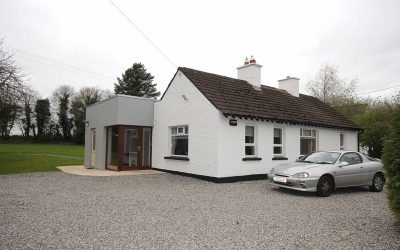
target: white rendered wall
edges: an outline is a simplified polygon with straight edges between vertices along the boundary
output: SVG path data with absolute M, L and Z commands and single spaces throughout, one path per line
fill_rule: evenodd
M 316 129 L 318 134 L 317 143 L 317 150 L 339 150 L 340 134 L 342 131 L 331 129 L 292 125 L 275 123 L 237 119 L 239 125 L 235 126 L 229 126 L 229 119 L 220 114 L 219 118 L 218 167 L 218 177 L 224 177 L 250 175 L 257 174 L 267 174 L 272 168 L 278 164 L 286 162 L 295 161 L 300 154 L 300 129 Z M 263 160 L 253 161 L 244 161 L 241 159 L 245 157 L 245 145 L 244 141 L 245 135 L 245 125 L 256 125 L 257 156 Z M 273 156 L 273 127 L 283 128 L 284 155 L 289 160 L 272 160 Z M 346 135 L 347 150 L 357 150 L 357 132 L 349 131 L 344 131 Z
M 218 141 L 218 114 L 219 112 L 187 78 L 183 73 L 177 72 L 162 100 L 155 104 L 155 118 L 153 132 L 152 167 L 157 168 L 194 174 L 217 177 Z M 173 160 L 163 158 L 171 155 L 170 140 L 170 126 L 189 125 L 189 142 L 188 157 L 190 161 Z M 186 101 L 181 95 L 185 95 Z
M 87 169 L 91 167 L 91 130 L 96 128 L 96 137 L 95 164 L 94 168 L 99 169 L 105 169 L 106 147 L 106 127 L 114 125 L 122 125 L 153 126 L 154 118 L 154 100 L 146 98 L 120 95 L 117 95 L 106 100 L 90 106 L 86 110 L 86 121 L 89 121 L 89 126 L 85 128 L 85 148 L 84 165 Z
M 238 72 L 238 79 L 243 80 L 244 80 L 257 87 L 260 87 L 261 85 L 261 69 L 262 65 L 251 63 L 253 64 L 249 64 L 241 66 L 237 68 Z
M 326 151 L 331 150 L 340 150 L 340 133 L 344 133 L 345 135 L 345 146 L 344 150 L 353 151 L 357 151 L 358 145 L 358 132 L 356 131 L 350 131 L 333 129 L 321 128 L 316 130 L 318 130 L 318 143 L 317 141 L 318 150 Z

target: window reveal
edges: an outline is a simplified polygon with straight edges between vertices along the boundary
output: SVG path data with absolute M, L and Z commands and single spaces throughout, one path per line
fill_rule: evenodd
M 275 156 L 283 156 L 283 129 L 281 128 L 274 128 L 273 146 L 273 152 Z
M 256 155 L 255 136 L 255 127 L 253 126 L 245 126 L 245 156 L 254 156 Z
M 182 156 L 188 156 L 188 133 L 189 131 L 188 126 L 178 126 L 176 127 L 172 127 L 171 130 L 171 155 Z

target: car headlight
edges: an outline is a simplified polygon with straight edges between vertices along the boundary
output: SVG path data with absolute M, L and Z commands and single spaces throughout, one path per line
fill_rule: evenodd
M 273 174 L 275 169 L 273 167 L 270 171 L 270 174 Z
M 310 175 L 309 174 L 305 172 L 301 172 L 301 173 L 294 174 L 293 177 L 294 178 L 303 179 L 301 178 L 306 178 Z

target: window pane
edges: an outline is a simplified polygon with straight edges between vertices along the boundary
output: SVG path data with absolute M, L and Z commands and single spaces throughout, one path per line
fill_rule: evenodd
M 282 144 L 282 129 L 276 128 L 274 128 L 274 144 Z
M 362 159 L 361 159 L 360 155 L 359 155 L 355 153 L 349 153 L 345 154 L 341 159 L 341 162 L 345 161 L 349 163 L 350 165 L 362 163 Z
M 273 148 L 274 154 L 282 154 L 282 147 L 275 147 Z
M 118 129 L 117 127 L 113 127 L 108 131 L 111 133 L 110 138 L 111 136 L 111 141 L 109 145 L 110 147 L 110 155 L 109 166 L 117 166 L 118 164 Z
M 182 127 L 178 127 L 178 134 L 183 134 L 184 128 Z
M 316 130 L 312 130 L 312 136 L 315 137 L 316 137 Z
M 171 150 L 171 154 L 174 155 L 183 155 L 187 156 L 188 154 L 188 136 L 186 135 L 182 136 L 174 136 L 172 137 Z
M 246 126 L 245 130 L 246 136 L 254 136 L 254 127 L 252 126 Z
M 254 143 L 254 127 L 252 126 L 246 126 L 245 129 L 245 143 Z
M 303 136 L 311 136 L 311 130 L 303 130 Z
M 340 135 L 340 146 L 343 147 L 344 145 L 344 135 L 342 132 Z
M 173 127 L 171 132 L 173 135 L 177 134 L 177 128 L 175 127 Z
M 255 147 L 253 146 L 245 146 L 245 154 L 248 155 L 255 155 Z
M 150 158 L 150 153 L 151 135 L 151 129 L 149 128 L 143 128 L 143 145 L 142 162 L 143 166 L 149 166 L 151 165 Z
M 316 139 L 314 138 L 301 138 L 300 141 L 300 154 L 303 155 L 308 154 L 315 151 L 316 149 Z
M 185 134 L 188 134 L 189 132 L 188 126 L 185 126 Z

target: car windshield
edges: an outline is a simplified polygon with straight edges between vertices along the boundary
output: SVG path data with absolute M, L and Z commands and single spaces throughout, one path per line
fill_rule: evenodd
M 313 163 L 324 164 L 332 164 L 336 162 L 340 155 L 340 153 L 334 152 L 315 152 L 303 157 L 299 162 Z

